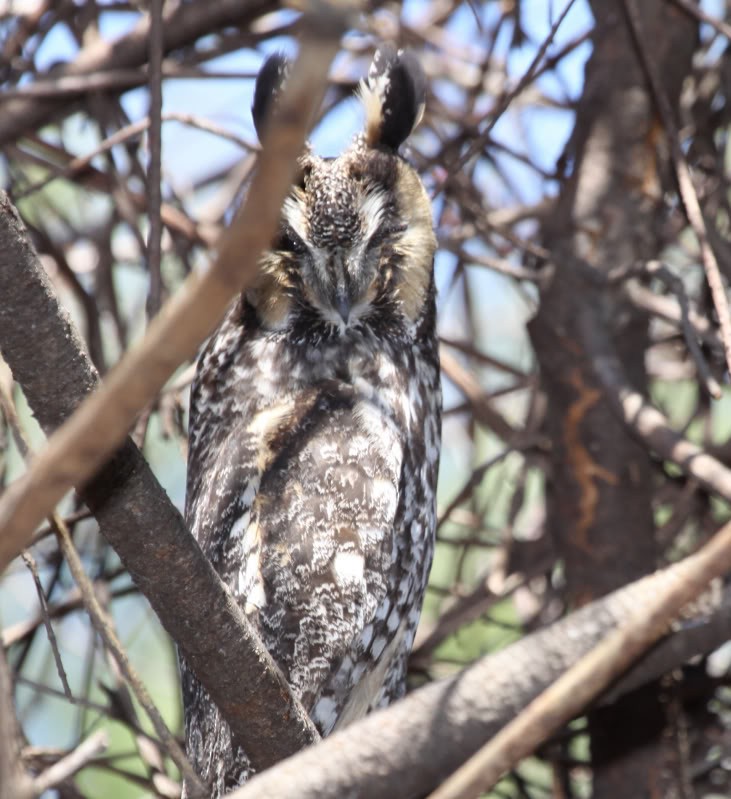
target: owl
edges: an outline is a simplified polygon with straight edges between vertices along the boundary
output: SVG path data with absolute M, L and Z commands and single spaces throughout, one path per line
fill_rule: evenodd
M 427 81 L 414 55 L 386 46 L 379 49 L 359 92 L 365 113 L 365 129 L 337 158 L 321 158 L 308 149 L 299 161 L 298 177 L 285 202 L 272 248 L 261 257 L 259 279 L 236 300 L 201 354 L 191 394 L 186 517 L 193 534 L 247 616 L 323 736 L 404 694 L 407 666 L 432 561 L 436 515 L 435 498 L 440 445 L 441 397 L 435 319 L 434 251 L 436 246 L 429 200 L 417 174 L 397 151 L 423 115 Z M 217 797 L 244 782 L 253 770 L 216 707 L 190 671 L 182 664 L 186 744 L 192 764 Z M 257 78 L 252 113 L 259 136 L 288 76 L 289 62 L 277 54 L 267 60 Z

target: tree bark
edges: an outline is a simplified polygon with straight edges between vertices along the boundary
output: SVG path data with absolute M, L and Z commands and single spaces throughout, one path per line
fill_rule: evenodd
M 16 719 L 13 698 L 13 689 L 10 671 L 2 647 L 0 647 L 0 799 L 29 799 L 32 795 L 29 777 L 22 767 L 20 756 L 20 731 Z
M 543 226 L 544 245 L 552 252 L 553 277 L 530 328 L 548 397 L 547 417 L 552 449 L 547 519 L 558 549 L 565 561 L 566 595 L 570 605 L 581 605 L 655 569 L 657 557 L 651 501 L 653 465 L 649 451 L 633 438 L 613 409 L 591 366 L 596 355 L 579 322 L 585 307 L 592 308 L 594 324 L 605 328 L 634 388 L 645 394 L 647 381 L 644 362 L 648 339 L 648 322 L 606 278 L 613 269 L 655 259 L 661 249 L 660 224 L 667 171 L 663 134 L 621 0 L 591 2 L 596 22 L 593 38 L 594 51 L 586 67 L 584 91 L 578 105 L 575 129 L 566 154 L 574 169 L 564 181 L 560 198 Z M 683 778 L 671 741 L 663 693 L 658 684 L 650 684 L 589 716 L 595 799 L 658 795 L 669 796 Z M 676 110 L 684 76 L 689 72 L 697 35 L 696 24 L 671 4 L 655 0 L 641 3 L 643 24 L 665 81 L 665 90 Z
M 79 493 L 98 520 L 101 530 L 208 691 L 258 767 L 263 769 L 318 739 L 315 728 L 251 626 L 188 531 L 178 510 L 173 506 L 134 443 L 129 438 L 106 465 Z M 67 313 L 62 309 L 11 202 L 0 192 L 0 349 L 42 428 L 49 434 L 66 420 L 98 382 L 97 374 Z
M 231 799 L 322 799 L 380 799 L 393 796 L 402 799 L 413 799 L 430 793 L 575 662 L 606 637 L 614 628 L 627 622 L 664 587 L 677 583 L 677 572 L 671 568 L 612 593 L 495 654 L 484 657 L 452 678 L 429 684 L 386 709 L 373 714 L 253 779 L 251 783 L 233 794 Z M 643 671 L 655 654 L 662 670 L 678 658 L 671 655 L 673 635 L 628 673 L 629 686 L 636 685 L 636 678 L 653 678 L 658 672 Z M 727 593 L 718 614 L 714 614 L 720 641 L 728 634 Z M 613 690 L 621 692 L 621 684 Z

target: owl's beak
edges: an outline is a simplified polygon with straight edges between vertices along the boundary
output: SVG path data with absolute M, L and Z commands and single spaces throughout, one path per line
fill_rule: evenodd
M 343 293 L 338 293 L 335 304 L 335 308 L 345 324 L 348 324 L 351 307 L 350 299 Z

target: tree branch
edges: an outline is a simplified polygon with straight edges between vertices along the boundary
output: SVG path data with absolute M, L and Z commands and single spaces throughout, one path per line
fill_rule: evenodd
M 132 441 L 122 439 L 135 415 L 178 363 L 192 354 L 245 280 L 253 276 L 259 251 L 267 244 L 319 93 L 311 89 L 322 84 L 326 68 L 335 52 L 339 23 L 323 25 L 321 21 L 313 36 L 317 45 L 302 49 L 309 59 L 293 71 L 292 102 L 283 101 L 282 109 L 289 112 L 285 124 L 272 126 L 248 200 L 219 252 L 219 269 L 213 268 L 199 284 L 208 282 L 208 298 L 201 298 L 201 291 L 189 290 L 177 302 L 178 314 L 162 311 L 156 329 L 132 358 L 132 367 L 114 370 L 114 379 L 91 398 L 92 412 L 85 412 L 75 434 L 53 435 L 48 448 L 38 455 L 25 478 L 7 492 L 0 503 L 12 519 L 19 496 L 25 503 L 20 525 L 0 525 L 0 565 L 4 565 L 28 541 L 27 534 L 70 485 L 90 477 L 95 464 L 121 442 L 118 452 L 80 492 L 99 521 L 102 531 L 216 703 L 257 769 L 263 769 L 317 739 L 316 730 L 242 613 L 189 533 Z M 65 421 L 97 383 L 96 374 L 66 313 L 61 309 L 17 215 L 6 196 L 0 196 L 0 349 L 42 426 L 49 433 Z M 36 479 L 40 471 L 47 490 L 40 502 Z M 218 271 L 218 286 L 209 278 Z
M 131 663 L 114 630 L 110 619 L 98 601 L 91 581 L 86 574 L 67 527 L 58 516 L 54 515 L 50 520 L 55 529 L 61 550 L 71 573 L 81 592 L 84 603 L 91 619 L 92 625 L 113 657 L 121 673 L 149 718 L 157 735 L 190 787 L 191 795 L 199 799 L 205 796 L 205 787 L 196 774 L 177 741 L 167 726 L 159 710 L 152 700 L 139 676 Z
M 33 790 L 35 796 L 40 796 L 46 791 L 58 785 L 71 777 L 79 771 L 98 755 L 105 751 L 109 745 L 108 734 L 106 730 L 97 730 L 64 757 L 58 761 L 33 780 Z
M 215 3 L 204 2 L 170 3 L 164 18 L 164 54 L 193 43 L 201 37 L 215 33 L 229 26 L 245 26 L 268 10 L 274 10 L 277 5 L 269 0 L 259 0 L 243 3 L 238 0 L 219 0 Z M 53 79 L 78 76 L 107 71 L 138 69 L 147 63 L 151 23 L 149 15 L 144 15 L 132 31 L 114 41 L 95 39 L 93 43 L 81 50 L 75 60 L 53 72 Z M 15 140 L 27 131 L 38 129 L 54 115 L 70 113 L 73 109 L 73 98 L 68 96 L 57 99 L 41 100 L 34 97 L 16 98 L 0 102 L 0 147 Z M 141 86 L 146 80 L 145 73 L 140 69 L 138 82 Z
M 604 394 L 612 411 L 618 419 L 624 423 L 631 434 L 664 459 L 674 464 L 685 474 L 695 479 L 706 489 L 731 503 L 731 470 L 701 447 L 674 430 L 665 416 L 647 400 L 643 394 L 633 388 L 622 363 L 605 329 L 595 323 L 594 315 L 585 308 L 578 315 L 578 324 L 591 357 L 592 369 L 604 390 Z
M 2 647 L 0 647 L 0 799 L 29 799 L 33 796 L 30 777 L 22 770 L 20 756 L 20 731 L 17 723 L 13 701 L 13 694 L 10 670 Z
M 728 523 L 699 551 L 666 571 L 675 577 L 661 586 L 636 609 L 632 617 L 601 641 L 544 691 L 433 793 L 428 799 L 471 799 L 492 788 L 504 774 L 577 715 L 654 643 L 664 635 L 669 625 L 687 603 L 695 600 L 712 580 L 720 577 L 731 568 L 731 523 Z
M 427 794 L 559 677 L 618 627 L 637 617 L 638 610 L 650 605 L 654 597 L 676 586 L 685 562 L 637 581 L 586 606 L 550 626 L 531 635 L 497 653 L 483 658 L 457 675 L 421 688 L 387 709 L 371 715 L 254 778 L 248 785 L 231 794 L 230 799 L 341 799 L 379 799 L 385 795 L 409 799 Z M 715 618 L 715 634 L 706 638 L 690 639 L 690 646 L 671 646 L 674 636 L 665 638 L 653 655 L 665 648 L 666 656 L 676 650 L 684 659 L 705 650 L 694 646 L 714 648 L 729 637 L 727 613 Z M 678 665 L 677 661 L 661 663 L 652 661 L 662 674 Z M 647 672 L 648 679 L 658 675 Z

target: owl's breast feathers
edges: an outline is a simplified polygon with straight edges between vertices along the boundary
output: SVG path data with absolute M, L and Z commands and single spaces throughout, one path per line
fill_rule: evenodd
M 437 469 L 439 388 L 434 353 L 417 347 L 391 348 L 369 336 L 331 346 L 325 357 L 309 358 L 301 348 L 295 363 L 284 334 L 275 335 L 258 328 L 249 310 L 236 306 L 202 358 L 192 400 L 196 436 L 191 439 L 188 520 L 205 551 L 262 632 L 264 642 L 307 707 L 323 706 L 314 716 L 323 727 L 331 727 L 337 719 L 333 709 L 346 701 L 346 685 L 367 675 L 369 658 L 375 665 L 395 636 L 404 634 L 408 607 L 423 590 L 431 558 L 434 505 L 433 485 Z

